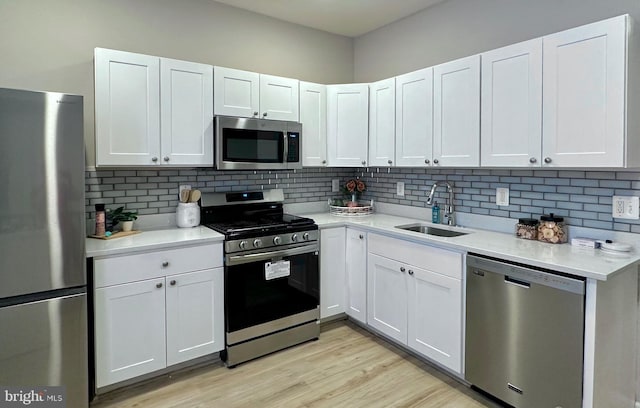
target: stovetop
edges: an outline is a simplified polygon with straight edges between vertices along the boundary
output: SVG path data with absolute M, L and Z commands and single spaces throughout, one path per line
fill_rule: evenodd
M 220 221 L 208 222 L 204 224 L 207 227 L 224 234 L 228 237 L 232 237 L 236 238 L 241 235 L 249 235 L 254 236 L 268 234 L 282 233 L 307 229 L 317 229 L 317 227 L 312 219 L 286 214 L 280 214 L 276 215 L 239 219 L 228 219 Z

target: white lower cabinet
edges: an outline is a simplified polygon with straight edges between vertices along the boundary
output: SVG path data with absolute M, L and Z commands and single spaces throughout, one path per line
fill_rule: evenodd
M 345 264 L 346 254 L 345 245 L 346 227 L 337 227 L 333 228 L 322 229 L 320 235 L 320 316 L 322 319 L 340 314 L 345 312 L 346 293 L 345 276 Z
M 172 365 L 219 351 L 224 348 L 224 325 L 222 249 L 221 243 L 100 259 L 94 261 L 94 287 L 95 365 L 96 387 L 100 388 L 156 371 Z
M 366 323 L 367 315 L 366 311 L 367 305 L 367 232 L 360 230 L 351 228 L 347 228 L 346 233 L 346 263 L 346 283 L 347 289 L 346 312 L 348 316 L 362 323 Z
M 414 243 L 375 234 L 368 234 L 367 297 L 367 324 L 391 338 L 457 373 L 462 373 L 462 254 L 457 252 Z

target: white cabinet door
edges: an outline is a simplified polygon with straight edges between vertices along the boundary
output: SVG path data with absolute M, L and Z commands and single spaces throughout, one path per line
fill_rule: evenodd
M 482 54 L 481 130 L 481 166 L 540 167 L 542 142 L 542 39 L 539 38 L 491 51 Z
M 462 293 L 461 280 L 416 267 L 408 266 L 409 281 L 408 304 L 408 346 L 427 357 L 458 373 L 462 373 Z
M 260 76 L 260 117 L 265 119 L 289 121 L 299 122 L 299 81 L 295 79 L 281 77 L 262 74 Z
M 248 117 L 257 117 L 259 113 L 259 83 L 260 75 L 257 73 L 216 66 L 214 69 L 214 111 L 216 115 Z
M 206 166 L 211 167 L 213 162 L 213 66 L 163 58 L 160 63 L 160 81 L 161 97 L 160 110 L 162 163 L 173 165 Z
M 321 283 L 320 302 L 320 317 L 324 318 L 336 315 L 345 312 L 346 290 L 345 267 L 345 237 L 346 231 L 345 227 L 337 227 L 339 228 L 322 229 L 320 233 L 320 279 Z
M 166 286 L 167 365 L 173 365 L 222 350 L 224 346 L 224 305 L 223 268 L 217 268 L 166 277 Z
M 404 265 L 398 262 L 369 252 L 367 260 L 367 324 L 402 344 L 407 344 L 407 290 L 406 269 Z
M 432 158 L 433 130 L 433 68 L 427 68 L 396 77 L 396 146 L 395 151 L 396 159 L 396 166 L 427 166 L 431 164 Z
M 95 289 L 95 332 L 96 386 L 99 388 L 164 368 L 166 364 L 165 325 L 165 297 L 164 278 L 154 279 Z
M 369 152 L 368 157 L 370 166 L 392 166 L 395 155 L 395 79 L 392 78 L 373 83 L 369 85 L 370 104 L 369 105 Z
M 349 84 L 347 85 L 327 85 L 328 105 L 328 123 L 327 127 L 328 165 L 335 167 L 359 167 L 367 165 L 368 115 L 368 84 Z
M 433 164 L 437 166 L 480 166 L 480 56 L 476 55 L 443 64 L 434 67 L 434 131 Z
M 543 166 L 608 167 L 624 166 L 626 61 L 627 15 L 556 33 L 543 38 L 543 118 Z
M 300 96 L 300 121 L 302 124 L 302 134 L 303 166 L 312 167 L 326 166 L 327 162 L 327 94 L 325 85 L 310 83 L 301 81 L 299 86 Z
M 352 318 L 366 324 L 367 316 L 366 308 L 367 304 L 367 233 L 363 231 L 350 228 L 347 228 L 346 235 L 346 254 L 348 254 L 346 261 L 347 299 L 347 304 L 346 313 Z
M 95 96 L 96 166 L 145 165 L 160 164 L 160 145 L 159 108 L 160 104 L 159 85 L 159 58 L 145 55 L 113 50 L 95 48 Z

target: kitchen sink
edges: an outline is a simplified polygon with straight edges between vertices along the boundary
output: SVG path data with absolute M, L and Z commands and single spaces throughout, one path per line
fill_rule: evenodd
M 466 235 L 469 233 L 467 232 L 462 232 L 453 230 L 445 229 L 434 227 L 430 225 L 424 224 L 411 224 L 407 225 L 394 226 L 395 228 L 410 231 L 418 232 L 424 234 L 442 237 L 456 237 Z

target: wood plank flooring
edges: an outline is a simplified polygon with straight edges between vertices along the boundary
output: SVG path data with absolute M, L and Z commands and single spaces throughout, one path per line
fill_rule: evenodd
M 371 408 L 404 407 L 432 407 L 469 408 L 497 407 L 477 393 L 392 345 L 347 321 L 338 321 L 323 326 L 319 341 L 306 343 L 239 366 L 230 370 L 218 363 L 159 378 L 143 384 L 105 394 L 93 402 L 91 408 L 134 407 L 174 408 L 235 408 L 239 407 L 274 408 L 302 407 L 306 408 L 327 407 Z

